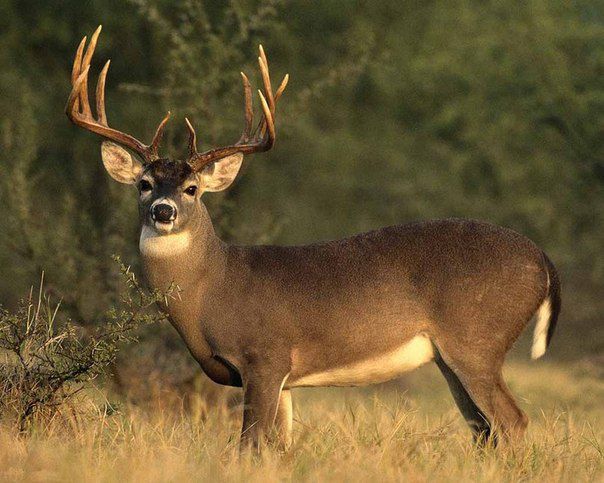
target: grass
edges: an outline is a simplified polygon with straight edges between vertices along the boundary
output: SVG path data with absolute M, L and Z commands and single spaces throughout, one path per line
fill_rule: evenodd
M 479 450 L 471 444 L 470 434 L 453 404 L 445 383 L 434 367 L 424 367 L 400 382 L 364 389 L 302 389 L 294 391 L 296 444 L 285 455 L 269 452 L 259 459 L 237 457 L 239 408 L 229 407 L 230 392 L 226 392 L 210 408 L 200 396 L 185 405 L 173 394 L 159 394 L 153 404 L 144 406 L 126 405 L 116 412 L 105 404 L 80 401 L 90 407 L 86 417 L 72 415 L 66 407 L 50 421 L 38 424 L 32 434 L 24 437 L 5 427 L 0 433 L 0 479 L 7 481 L 164 481 L 197 480 L 256 481 L 286 480 L 399 481 L 604 481 L 604 383 L 596 368 L 577 363 L 562 365 L 544 362 L 516 362 L 508 366 L 507 380 L 532 420 L 525 441 L 515 447 Z

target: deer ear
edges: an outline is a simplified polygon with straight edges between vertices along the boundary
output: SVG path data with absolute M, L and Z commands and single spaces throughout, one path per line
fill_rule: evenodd
M 240 169 L 243 159 L 243 153 L 237 153 L 218 160 L 208 165 L 201 170 L 200 175 L 200 182 L 202 190 L 213 192 L 221 191 L 229 187 L 236 177 Z
M 102 160 L 105 168 L 111 177 L 120 183 L 129 184 L 134 184 L 138 176 L 143 171 L 143 166 L 139 161 L 132 157 L 128 151 L 116 144 L 109 141 L 104 141 L 101 148 L 102 154 Z

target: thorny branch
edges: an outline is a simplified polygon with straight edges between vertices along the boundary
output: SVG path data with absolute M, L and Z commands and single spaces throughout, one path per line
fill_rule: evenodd
M 135 329 L 165 318 L 153 308 L 158 304 L 176 296 L 177 286 L 169 286 L 166 292 L 157 291 L 149 292 L 144 289 L 130 269 L 116 257 L 126 288 L 121 298 L 121 307 L 109 309 L 102 323 L 91 331 L 82 331 L 80 325 L 70 319 L 60 320 L 60 303 L 54 305 L 45 290 L 43 276 L 36 298 L 32 290 L 13 313 L 0 307 L 0 356 L 3 360 L 0 366 L 0 405 L 3 409 L 3 417 L 13 416 L 21 432 L 29 427 L 32 417 L 43 409 L 51 411 L 83 389 L 86 384 L 105 372 L 115 360 L 121 344 L 136 341 Z

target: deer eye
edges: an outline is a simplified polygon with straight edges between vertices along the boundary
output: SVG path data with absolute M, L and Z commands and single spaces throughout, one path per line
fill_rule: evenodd
M 147 192 L 152 190 L 152 186 L 150 182 L 144 179 L 140 181 L 139 188 L 141 192 Z
M 185 193 L 191 196 L 194 196 L 197 190 L 197 187 L 193 185 L 194 186 L 189 186 L 189 187 L 185 189 Z

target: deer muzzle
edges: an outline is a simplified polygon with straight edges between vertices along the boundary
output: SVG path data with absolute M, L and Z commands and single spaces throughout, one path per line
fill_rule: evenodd
M 174 221 L 176 217 L 177 212 L 176 207 L 171 204 L 167 202 L 163 201 L 164 202 L 154 203 L 151 208 L 151 214 L 152 218 L 155 222 L 164 223 L 170 223 Z

